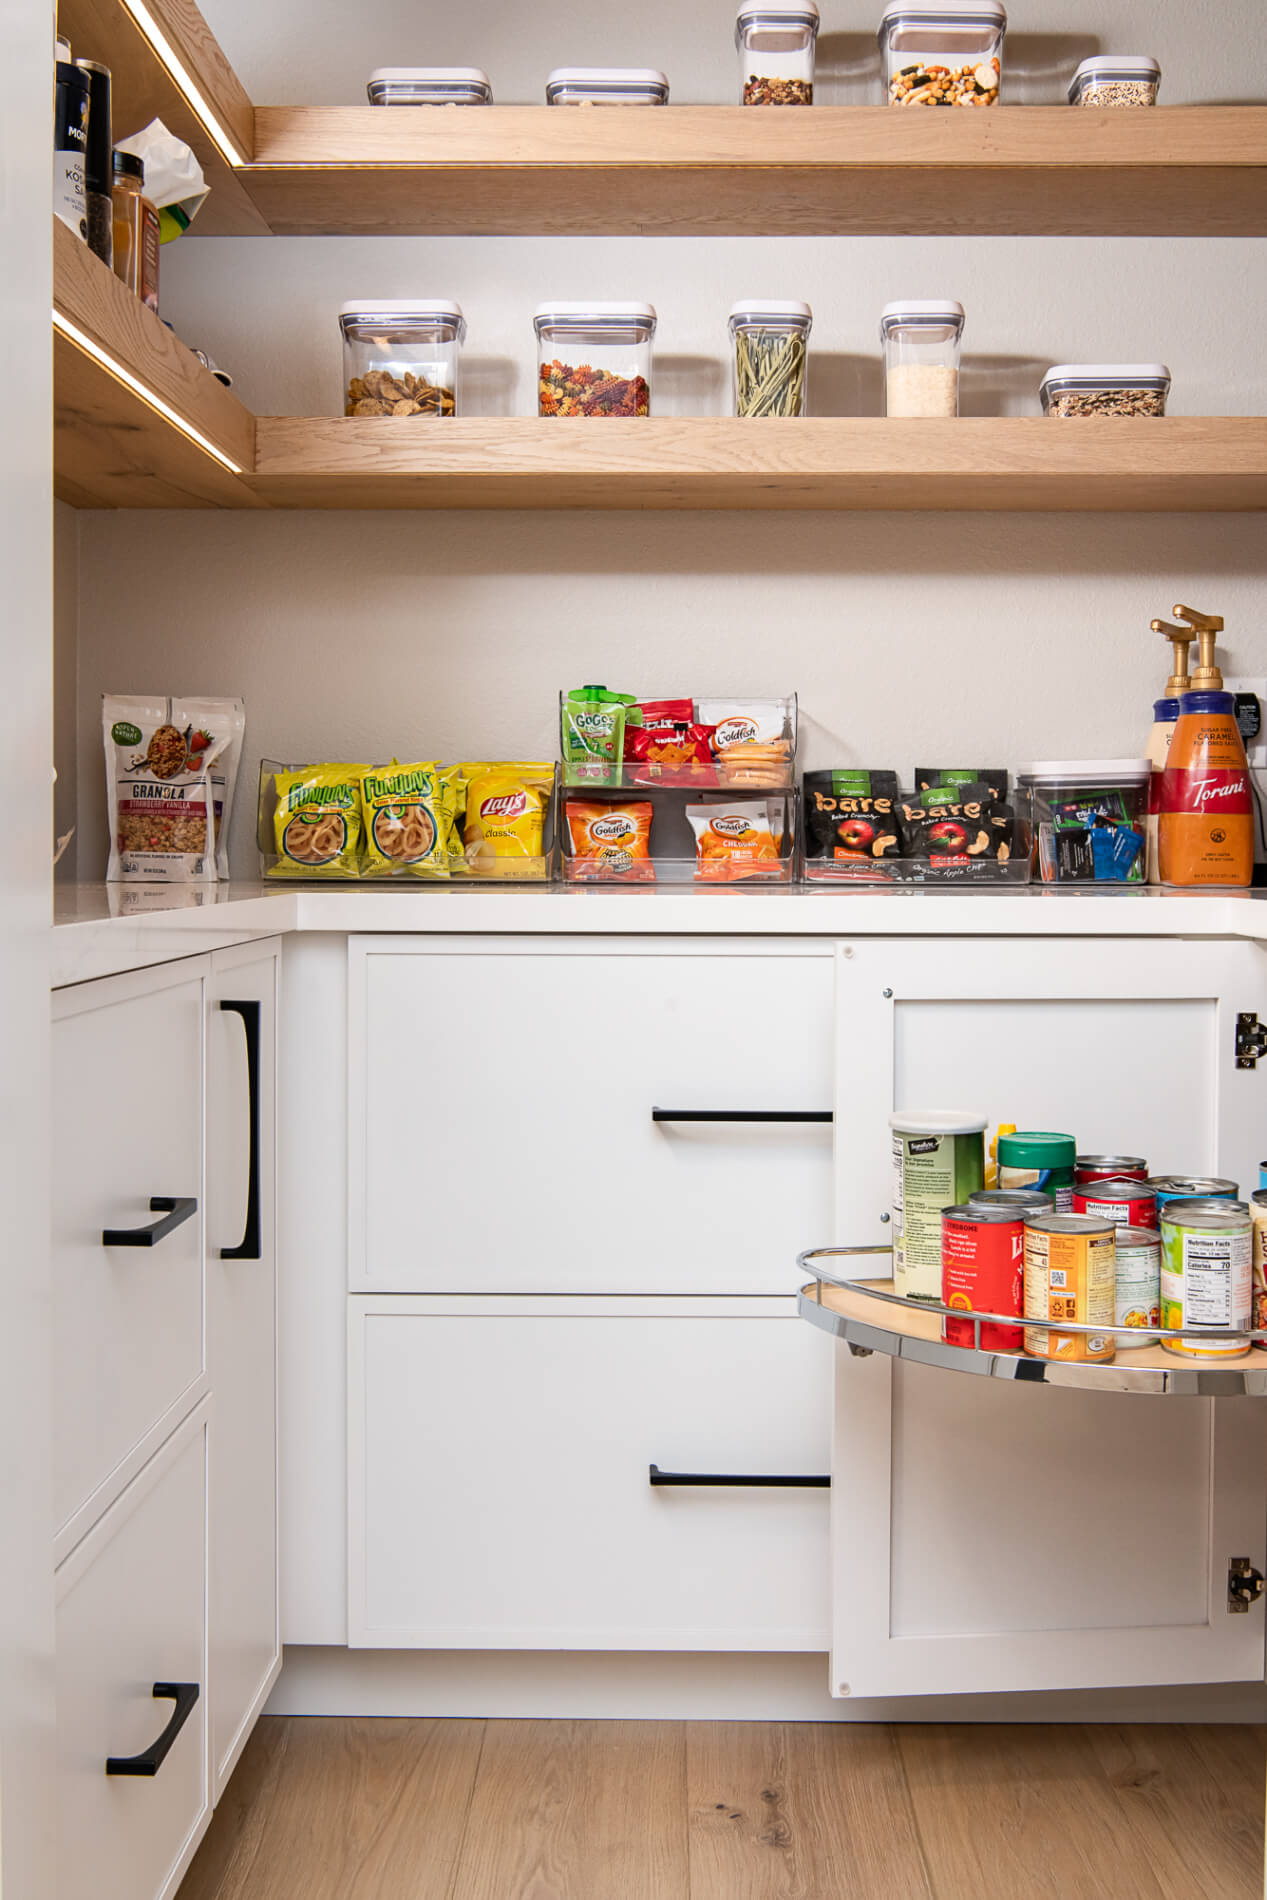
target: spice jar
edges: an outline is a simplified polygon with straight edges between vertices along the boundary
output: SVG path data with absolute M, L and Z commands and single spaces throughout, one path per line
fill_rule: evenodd
M 759 4 L 750 0 L 739 8 L 736 25 L 741 100 L 744 105 L 812 105 L 815 49 L 820 14 L 815 0 L 801 0 L 800 4 Z
M 807 414 L 807 341 L 813 319 L 810 307 L 803 302 L 743 300 L 731 307 L 728 324 L 734 347 L 734 412 L 737 417 L 798 417 Z
M 645 417 L 649 415 L 652 342 L 656 326 L 656 312 L 651 304 L 602 302 L 556 302 L 539 306 L 533 317 L 539 356 L 539 415 L 552 417 L 585 416 Z
M 883 60 L 888 103 L 897 106 L 991 107 L 998 102 L 1006 11 L 996 0 L 945 7 L 914 5 L 911 0 L 891 0 L 883 13 L 877 36 Z
M 960 349 L 964 320 L 963 306 L 956 301 L 914 301 L 887 304 L 882 311 L 880 329 L 885 359 L 886 414 L 891 417 L 954 417 L 958 415 Z
M 450 301 L 409 298 L 352 301 L 341 306 L 339 321 L 343 340 L 345 416 L 450 417 L 457 413 L 459 400 L 460 358 L 467 327 L 459 304 Z
M 1068 102 L 1075 106 L 1121 108 L 1147 107 L 1156 105 L 1161 73 L 1159 62 L 1150 56 L 1130 56 L 1113 55 L 1085 58 L 1077 68 L 1068 87 Z
M 549 73 L 546 84 L 546 101 L 548 105 L 618 106 L 623 105 L 666 105 L 669 97 L 669 84 L 665 74 L 656 69 L 560 67 Z
M 132 152 L 116 150 L 112 156 L 113 248 L 113 267 L 116 275 L 150 308 L 157 311 L 159 302 L 160 227 L 157 209 L 144 195 L 144 163 Z
M 1167 395 L 1170 387 L 1170 374 L 1165 364 L 1064 364 L 1051 367 L 1046 373 L 1039 390 L 1044 414 L 1068 419 L 1095 416 L 1164 416 Z
M 367 86 L 368 103 L 377 106 L 412 106 L 487 105 L 494 102 L 489 78 L 481 69 L 462 67 L 387 67 L 372 71 Z

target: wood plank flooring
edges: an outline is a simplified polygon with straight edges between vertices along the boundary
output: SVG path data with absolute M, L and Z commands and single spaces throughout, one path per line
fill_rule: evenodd
M 1267 1727 L 910 1725 L 265 1718 L 256 1729 L 177 1900 L 1263 1900 L 1263 1825 Z

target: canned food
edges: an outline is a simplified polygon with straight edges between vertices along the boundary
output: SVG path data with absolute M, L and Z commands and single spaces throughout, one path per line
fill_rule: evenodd
M 1116 1227 L 1110 1220 L 1069 1214 L 1054 1214 L 1026 1222 L 1024 1233 L 1024 1314 L 1028 1321 L 1065 1322 L 1106 1328 L 1103 1333 L 1065 1333 L 1055 1325 L 1026 1325 L 1024 1336 L 1025 1351 L 1052 1360 L 1104 1362 L 1114 1357 Z
M 1119 1225 L 1130 1225 L 1154 1228 L 1158 1227 L 1158 1210 L 1156 1190 L 1146 1180 L 1117 1177 L 1073 1188 L 1073 1212 L 1107 1218 Z
M 1144 1180 L 1148 1174 L 1147 1162 L 1143 1158 L 1128 1156 L 1114 1156 L 1080 1155 L 1075 1158 L 1075 1186 L 1102 1180 L 1133 1178 Z
M 1267 1330 L 1267 1189 L 1261 1187 L 1250 1195 L 1250 1208 L 1252 1223 L 1253 1325 L 1255 1330 Z M 1252 1345 L 1267 1351 L 1267 1341 L 1253 1341 Z
M 1116 1230 L 1115 1295 L 1115 1324 L 1117 1328 L 1140 1329 L 1138 1337 L 1123 1338 L 1119 1332 L 1117 1347 L 1134 1349 L 1157 1345 L 1157 1337 L 1144 1329 L 1161 1324 L 1160 1287 L 1160 1236 L 1155 1230 L 1143 1226 L 1119 1225 Z
M 1172 1201 L 1184 1201 L 1200 1198 L 1237 1198 L 1238 1184 L 1230 1180 L 1213 1177 L 1186 1177 L 1179 1175 L 1150 1176 L 1148 1183 L 1156 1192 L 1159 1211 Z
M 969 1204 L 974 1207 L 995 1207 L 1011 1210 L 1023 1219 L 1052 1213 L 1054 1209 L 1053 1197 L 1049 1193 L 1028 1189 L 995 1188 L 982 1190 L 969 1196 Z
M 1172 1331 L 1199 1332 L 1203 1329 L 1237 1333 L 1250 1329 L 1252 1300 L 1252 1232 L 1248 1204 L 1219 1198 L 1172 1202 L 1161 1215 L 1161 1298 L 1163 1327 Z M 1173 1354 L 1204 1360 L 1225 1360 L 1243 1357 L 1250 1349 L 1247 1339 L 1208 1339 L 1163 1339 L 1163 1346 Z
M 1024 1221 L 1018 1211 L 973 1202 L 944 1209 L 942 1219 L 942 1305 L 1021 1317 L 1023 1309 Z M 982 1322 L 979 1341 L 982 1350 L 1020 1353 L 1023 1345 L 1023 1328 Z M 957 1346 L 973 1347 L 977 1344 L 975 1322 L 943 1317 L 942 1340 Z
M 984 1132 L 988 1121 L 964 1111 L 898 1111 L 888 1118 L 893 1140 L 893 1204 L 895 1291 L 906 1298 L 939 1303 L 942 1283 L 942 1209 L 965 1203 L 984 1183 Z
M 998 1163 L 998 1187 L 1003 1188 L 1034 1188 L 1051 1194 L 1057 1213 L 1071 1213 L 1076 1145 L 1074 1136 L 1058 1133 L 1029 1131 L 1000 1135 L 997 1145 Z

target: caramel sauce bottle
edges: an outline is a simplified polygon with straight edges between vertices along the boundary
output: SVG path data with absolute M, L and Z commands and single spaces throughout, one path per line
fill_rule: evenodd
M 1192 688 L 1180 697 L 1179 714 L 1161 778 L 1158 829 L 1159 866 L 1162 884 L 1178 888 L 1249 887 L 1253 872 L 1254 822 L 1247 758 L 1236 720 L 1234 696 L 1223 691 L 1222 675 L 1214 660 L 1215 638 L 1223 629 L 1223 620 L 1177 605 L 1173 613 L 1196 628 L 1201 662 L 1193 671 Z

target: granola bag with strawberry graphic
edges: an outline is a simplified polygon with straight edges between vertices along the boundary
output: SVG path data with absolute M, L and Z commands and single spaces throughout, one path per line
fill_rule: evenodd
M 211 883 L 228 878 L 228 831 L 245 727 L 244 703 L 241 699 L 104 695 L 102 704 L 111 842 L 107 880 L 167 883 Z

